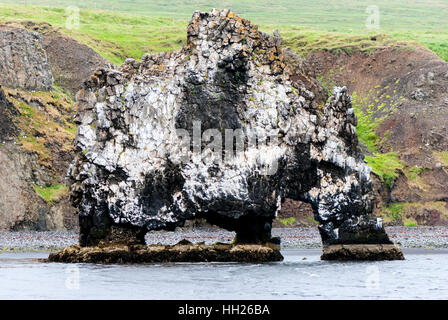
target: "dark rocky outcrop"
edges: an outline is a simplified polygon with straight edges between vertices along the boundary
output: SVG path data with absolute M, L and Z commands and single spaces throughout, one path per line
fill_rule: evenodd
M 17 134 L 18 130 L 12 121 L 13 117 L 17 115 L 18 111 L 14 107 L 11 102 L 7 99 L 1 86 L 0 87 L 0 143 L 4 143 L 5 141 L 9 141 L 13 139 Z
M 129 58 L 119 70 L 98 70 L 78 94 L 76 120 L 79 125 L 76 156 L 70 172 L 72 202 L 80 211 L 81 246 L 94 246 L 101 242 L 123 241 L 123 234 L 129 242 L 142 243 L 144 234 L 151 230 L 172 230 L 191 218 L 204 218 L 211 223 L 237 232 L 236 243 L 264 243 L 269 241 L 271 226 L 283 199 L 301 200 L 311 204 L 325 245 L 344 243 L 369 244 L 392 244 L 372 213 L 372 185 L 369 177 L 370 169 L 365 163 L 359 148 L 355 129 L 356 119 L 345 88 L 336 88 L 327 104 L 316 79 L 301 77 L 300 65 L 290 69 L 286 65 L 280 38 L 259 32 L 256 27 L 228 10 L 214 11 L 207 13 L 196 12 L 187 28 L 187 44 L 180 51 L 144 56 L 140 63 Z M 227 150 L 222 150 L 227 132 L 239 133 L 227 141 Z M 186 140 L 187 134 L 194 143 L 201 136 L 203 141 L 196 144 Z M 268 137 L 269 143 L 261 143 L 262 137 Z M 251 139 L 256 134 L 258 144 Z
M 10 26 L 2 25 L 0 28 L 0 83 L 4 86 L 11 88 L 21 88 L 27 90 L 49 90 L 53 84 L 53 78 L 47 58 L 46 53 L 42 45 L 42 38 L 40 34 L 35 32 L 29 32 L 23 29 Z
M 79 42 L 70 36 L 61 32 L 59 28 L 46 22 L 26 21 L 7 21 L 4 25 L 0 26 L 0 30 L 11 30 L 15 32 L 18 30 L 22 30 L 20 34 L 16 34 L 14 38 L 19 38 L 27 31 L 39 38 L 39 44 L 45 53 L 55 83 L 60 88 L 69 93 L 73 98 L 82 86 L 83 82 L 90 77 L 95 70 L 111 66 L 109 62 L 89 46 Z M 23 88 L 21 85 L 17 87 Z M 32 60 L 31 63 L 36 63 Z

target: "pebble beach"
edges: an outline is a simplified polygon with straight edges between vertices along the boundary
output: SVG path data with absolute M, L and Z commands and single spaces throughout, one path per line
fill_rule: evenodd
M 78 235 L 76 231 L 62 232 L 63 231 L 51 232 L 46 232 L 28 231 L 26 232 L 0 232 L 0 251 L 55 251 L 68 246 L 78 244 Z M 387 232 L 392 241 L 404 248 L 448 248 L 448 228 L 440 226 L 434 227 L 426 227 L 386 227 Z M 179 229 L 174 232 L 161 231 L 148 233 L 145 241 L 149 244 L 175 244 L 184 239 L 188 240 L 195 243 L 204 242 L 207 244 L 212 244 L 218 241 L 228 243 L 232 241 L 235 234 L 226 230 L 214 228 L 195 227 L 197 228 Z M 321 241 L 319 233 L 316 228 L 274 228 L 272 232 L 273 236 L 280 237 L 282 241 L 282 248 L 287 248 L 308 249 L 321 247 Z

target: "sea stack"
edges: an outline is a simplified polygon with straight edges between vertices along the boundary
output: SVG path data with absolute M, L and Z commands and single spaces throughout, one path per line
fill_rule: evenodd
M 145 233 L 154 230 L 172 230 L 183 225 L 188 219 L 202 218 L 215 225 L 236 232 L 235 242 L 227 250 L 234 250 L 235 246 L 252 247 L 245 252 L 250 255 L 256 245 L 278 252 L 279 239 L 271 239 L 271 227 L 283 200 L 288 198 L 311 203 L 324 246 L 323 259 L 361 260 L 404 259 L 401 250 L 390 241 L 381 224 L 372 213 L 373 192 L 370 172 L 358 145 L 355 114 L 346 87 L 334 88 L 332 96 L 328 97 L 321 85 L 297 64 L 290 64 L 291 54 L 282 49 L 280 36 L 276 33 L 272 36 L 259 31 L 256 26 L 226 9 L 194 13 L 187 29 L 187 41 L 182 49 L 172 52 L 144 55 L 141 61 L 127 59 L 119 70 L 103 69 L 96 71 L 77 96 L 76 119 L 78 126 L 76 155 L 69 173 L 72 203 L 79 210 L 80 228 L 80 245 L 64 255 L 52 255 L 54 261 L 93 261 L 73 256 L 93 250 L 100 261 L 109 247 L 121 244 L 128 247 L 125 262 L 139 261 L 137 250 L 148 256 L 148 250 L 142 248 Z M 281 260 L 278 255 L 266 252 L 265 258 L 257 257 L 254 261 Z M 236 257 L 227 253 L 228 260 L 240 261 Z

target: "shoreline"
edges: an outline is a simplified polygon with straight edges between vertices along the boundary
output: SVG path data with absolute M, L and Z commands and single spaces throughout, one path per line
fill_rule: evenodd
M 14 232 L 0 232 L 0 252 L 22 252 L 57 251 L 61 249 L 78 243 L 78 233 L 74 231 L 16 231 Z M 438 226 L 434 227 L 424 226 L 419 227 L 385 227 L 386 231 L 393 242 L 404 248 L 444 249 L 448 248 L 448 227 Z M 226 230 L 215 228 L 210 228 L 196 227 L 194 228 L 185 228 L 179 229 L 174 232 L 161 231 L 151 232 L 147 234 L 146 239 L 147 244 L 168 244 L 173 245 L 185 239 L 194 243 L 199 243 L 212 244 L 216 242 L 232 243 L 235 233 Z M 317 228 L 273 228 L 271 235 L 282 238 L 281 249 L 321 249 L 322 247 L 320 236 Z

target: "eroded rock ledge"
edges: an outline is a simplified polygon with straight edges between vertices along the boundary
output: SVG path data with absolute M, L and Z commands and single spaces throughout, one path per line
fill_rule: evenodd
M 322 260 L 350 261 L 355 260 L 365 260 L 369 261 L 384 260 L 404 260 L 404 256 L 400 248 L 395 244 L 347 244 L 345 245 L 331 245 L 323 247 L 323 253 L 321 257 Z
M 225 244 L 219 243 L 212 245 L 194 244 L 186 240 L 184 240 L 175 245 L 135 245 L 113 244 L 101 245 L 94 247 L 87 247 L 73 246 L 66 248 L 60 252 L 50 255 L 48 259 L 51 262 L 78 263 L 118 263 L 122 264 L 127 263 L 151 263 L 174 262 L 240 262 L 257 263 L 273 261 L 282 261 L 283 257 L 280 253 L 280 246 L 270 243 L 260 245 L 250 244 L 245 245 Z

